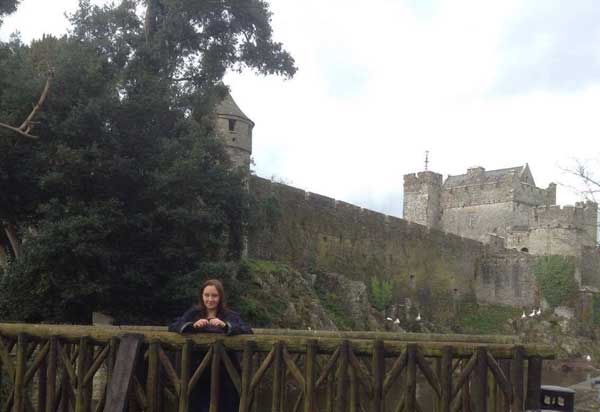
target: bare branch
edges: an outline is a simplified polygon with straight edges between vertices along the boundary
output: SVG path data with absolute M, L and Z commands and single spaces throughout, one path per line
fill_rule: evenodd
M 32 135 L 31 135 L 25 131 L 22 130 L 18 128 L 2 123 L 0 123 L 0 127 L 5 128 L 9 130 L 13 131 L 23 136 L 24 137 L 33 139 L 37 139 L 40 137 Z
M 7 236 L 11 245 L 15 258 L 19 258 L 22 254 L 22 249 L 20 240 L 19 240 L 15 226 L 9 223 L 4 225 L 4 229 Z
M 30 133 L 33 127 L 38 123 L 33 120 L 41 108 L 45 101 L 49 92 L 49 91 L 54 74 L 54 69 L 49 69 L 47 78 L 45 86 L 37 102 L 30 113 L 21 125 L 17 128 L 0 122 L 0 127 L 13 131 L 24 137 L 34 139 L 38 139 L 38 136 L 32 135 Z

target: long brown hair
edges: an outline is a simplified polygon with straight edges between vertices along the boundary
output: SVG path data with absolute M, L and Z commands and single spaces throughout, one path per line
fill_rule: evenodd
M 199 297 L 198 307 L 200 310 L 202 318 L 207 316 L 207 309 L 204 304 L 203 299 L 203 293 L 205 288 L 209 286 L 215 287 L 219 295 L 219 303 L 217 307 L 217 315 L 221 316 L 227 313 L 229 309 L 227 305 L 227 301 L 223 286 L 219 280 L 215 279 L 209 279 L 204 282 L 199 289 L 198 293 Z

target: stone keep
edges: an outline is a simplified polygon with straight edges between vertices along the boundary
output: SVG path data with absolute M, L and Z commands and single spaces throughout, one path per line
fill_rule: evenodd
M 553 254 L 580 256 L 583 248 L 595 246 L 597 238 L 597 204 L 589 202 L 563 207 L 556 206 L 556 185 L 552 183 L 545 189 L 537 187 L 528 165 L 487 171 L 482 167 L 472 167 L 463 175 L 450 176 L 444 181 L 439 174 L 430 171 L 404 175 L 404 218 L 423 225 L 487 243 L 492 239 L 503 238 L 505 246 L 538 255 Z
M 403 203 L 404 217 L 406 220 L 421 224 L 428 227 L 436 229 L 441 229 L 441 211 L 442 175 L 429 171 L 426 171 L 415 174 L 409 174 L 404 176 L 404 199 Z
M 219 138 L 223 141 L 225 148 L 234 168 L 241 167 L 249 171 L 252 149 L 252 131 L 255 123 L 245 115 L 238 106 L 229 93 L 228 93 L 215 109 L 216 121 L 216 131 Z

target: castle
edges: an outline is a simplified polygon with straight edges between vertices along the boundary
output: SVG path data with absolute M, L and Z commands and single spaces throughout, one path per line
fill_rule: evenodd
M 404 200 L 403 207 L 404 219 L 431 228 L 487 243 L 493 242 L 500 246 L 536 255 L 560 255 L 580 257 L 586 248 L 595 248 L 597 240 L 597 205 L 592 202 L 579 202 L 572 206 L 556 206 L 556 184 L 552 183 L 545 189 L 537 187 L 529 166 L 523 166 L 488 171 L 481 167 L 470 167 L 465 174 L 443 178 L 441 174 L 429 171 L 404 175 Z M 228 93 L 216 109 L 217 121 L 217 134 L 222 140 L 234 166 L 249 168 L 252 150 L 252 130 L 255 124 L 242 111 Z
M 553 182 L 545 189 L 536 186 L 529 165 L 488 171 L 481 167 L 469 168 L 465 174 L 447 177 L 444 182 L 440 174 L 430 171 L 404 175 L 404 219 L 429 227 L 484 242 L 503 242 L 504 246 L 537 255 L 552 255 L 581 256 L 585 248 L 595 247 L 597 239 L 597 205 L 592 202 L 580 202 L 573 206 L 556 206 L 556 186 Z
M 422 314 L 442 317 L 452 312 L 456 302 L 475 298 L 477 302 L 525 308 L 544 306 L 534 270 L 538 255 L 555 254 L 570 256 L 577 265 L 575 276 L 580 289 L 577 312 L 590 314 L 593 293 L 600 289 L 600 253 L 596 246 L 597 206 L 590 202 L 560 207 L 556 205 L 556 184 L 544 189 L 536 187 L 530 168 L 526 166 L 489 171 L 479 167 L 469 169 L 465 175 L 450 176 L 444 181 L 440 174 L 428 171 L 405 175 L 404 180 L 404 218 L 390 216 L 341 201 L 253 175 L 249 176 L 248 187 L 258 206 L 268 205 L 267 219 L 249 224 L 246 255 L 250 258 L 282 261 L 308 272 L 322 270 L 339 273 L 368 285 L 373 276 L 393 281 L 395 298 L 409 306 L 417 306 Z M 250 171 L 253 123 L 228 95 L 216 109 L 216 135 L 222 140 L 234 166 Z

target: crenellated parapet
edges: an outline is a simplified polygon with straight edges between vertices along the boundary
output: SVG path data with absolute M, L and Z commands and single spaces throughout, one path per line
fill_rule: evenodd
M 421 172 L 408 174 L 404 175 L 404 191 L 414 192 L 421 191 L 425 185 L 426 186 L 441 187 L 443 180 L 443 178 L 441 174 L 430 171 L 423 171 Z
M 530 226 L 528 242 L 532 253 L 539 254 L 555 254 L 573 256 L 581 256 L 583 248 L 594 246 L 597 240 L 597 205 L 592 202 L 579 202 L 574 205 L 562 206 L 555 205 L 532 208 L 530 212 Z
M 541 206 L 531 208 L 530 213 L 530 225 L 531 229 L 548 228 L 564 228 L 583 229 L 591 224 L 595 225 L 597 216 L 597 205 L 592 202 L 579 202 L 574 205 L 567 205 L 561 206 L 557 205 Z
M 404 202 L 403 215 L 406 220 L 424 225 L 431 228 L 439 229 L 442 211 L 441 207 L 442 185 L 443 179 L 442 175 L 431 171 L 424 171 L 416 174 L 408 174 L 404 176 Z

